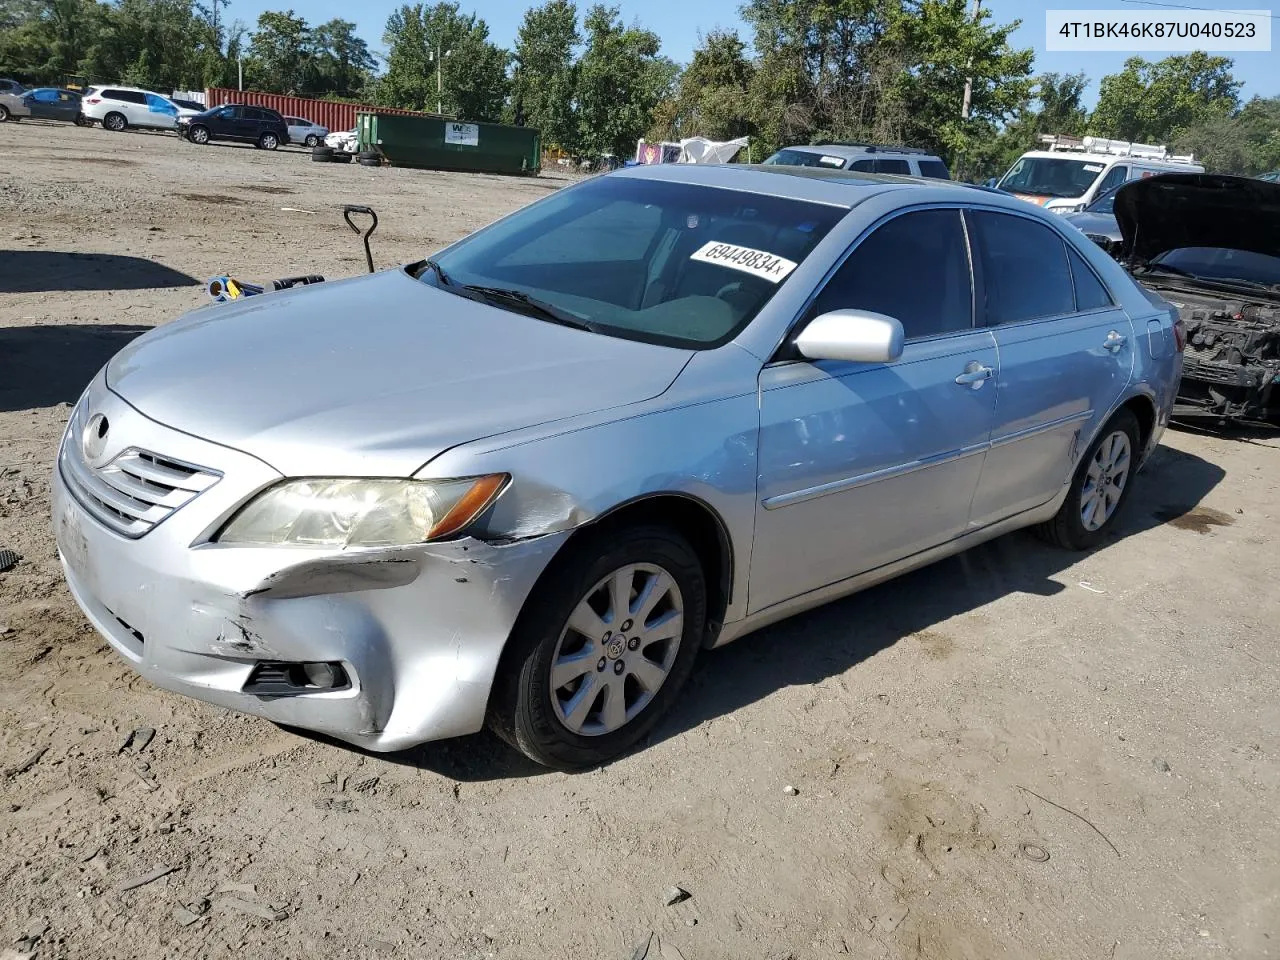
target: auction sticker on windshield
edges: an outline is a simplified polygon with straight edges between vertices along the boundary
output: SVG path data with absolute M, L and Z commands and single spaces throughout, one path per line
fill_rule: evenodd
M 726 243 L 711 241 L 692 254 L 690 259 L 718 265 L 757 276 L 776 284 L 780 282 L 797 267 L 797 263 L 761 250 Z

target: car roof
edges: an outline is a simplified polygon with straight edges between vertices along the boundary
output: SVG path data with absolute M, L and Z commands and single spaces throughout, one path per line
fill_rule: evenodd
M 1188 163 L 1159 158 L 1076 151 L 1060 150 L 1056 151 L 1027 151 L 1020 158 L 1033 158 L 1072 159 L 1093 163 L 1108 164 L 1113 162 L 1129 166 L 1149 166 L 1167 168 L 1169 172 L 1194 172 Z
M 1003 207 L 1019 212 L 1037 211 L 1036 207 L 1006 192 L 953 181 L 894 175 L 863 173 L 825 168 L 756 164 L 653 164 L 627 167 L 604 176 L 660 180 L 669 182 L 694 184 L 851 208 L 872 197 L 890 192 L 905 192 L 913 202 L 967 202 Z

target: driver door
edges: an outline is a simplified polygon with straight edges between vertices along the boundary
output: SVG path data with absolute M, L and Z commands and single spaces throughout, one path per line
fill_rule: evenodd
M 965 531 L 994 422 L 998 357 L 992 333 L 974 329 L 972 274 L 961 211 L 954 208 L 911 211 L 887 220 L 859 242 L 817 296 L 805 319 L 846 307 L 894 316 L 903 324 L 906 340 L 901 359 L 888 364 L 787 360 L 766 365 L 760 379 L 761 416 L 757 516 L 748 601 L 751 613 L 949 541 Z

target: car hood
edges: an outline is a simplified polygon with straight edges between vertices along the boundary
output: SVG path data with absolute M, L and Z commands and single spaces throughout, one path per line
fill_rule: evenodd
M 1067 215 L 1063 218 L 1085 234 L 1103 235 L 1116 240 L 1121 239 L 1116 219 L 1113 215 L 1098 213 L 1081 212 Z
M 331 282 L 206 307 L 140 337 L 114 357 L 106 369 L 109 387 L 143 414 L 170 427 L 249 453 L 287 475 L 408 476 L 451 445 L 647 400 L 667 390 L 693 352 L 580 331 L 456 296 L 414 279 L 399 269 L 353 279 Z
M 1134 181 L 1120 188 L 1115 195 L 1114 209 L 1127 257 L 1144 262 L 1170 250 L 1188 247 L 1214 247 L 1248 251 L 1280 257 L 1280 185 L 1250 178 L 1200 173 L 1170 173 Z

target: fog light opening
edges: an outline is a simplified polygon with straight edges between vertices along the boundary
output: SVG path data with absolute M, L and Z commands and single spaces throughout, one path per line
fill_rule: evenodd
M 350 680 L 341 662 L 260 662 L 255 666 L 243 688 L 244 692 L 264 696 L 286 696 L 318 692 L 326 692 L 345 689 L 350 686 Z

